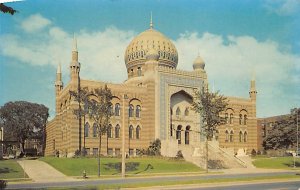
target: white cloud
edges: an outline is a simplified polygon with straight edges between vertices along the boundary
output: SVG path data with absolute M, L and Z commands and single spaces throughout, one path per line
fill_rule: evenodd
M 28 17 L 28 18 L 22 21 L 21 25 L 22 29 L 23 29 L 27 32 L 32 33 L 40 30 L 51 24 L 51 21 L 45 18 L 39 14 L 35 14 Z
M 300 90 L 299 88 L 300 56 L 285 52 L 280 51 L 281 46 L 275 42 L 271 41 L 259 41 L 250 36 L 223 36 L 207 33 L 200 35 L 196 32 L 192 33 L 186 32 L 174 41 L 179 53 L 179 60 L 178 69 L 191 70 L 193 62 L 199 51 L 206 64 L 206 69 L 210 83 L 215 82 L 215 89 L 219 89 L 224 95 L 247 97 L 251 76 L 254 69 L 256 71 L 256 75 L 258 91 L 258 111 L 259 115 L 269 115 L 276 110 L 282 111 L 283 108 L 276 106 L 283 98 L 286 104 L 283 106 L 287 110 L 293 105 L 297 105 L 300 100 L 295 97 L 292 89 Z M 124 60 L 124 55 L 125 49 L 131 40 L 136 34 L 131 31 L 125 31 L 111 26 L 102 31 L 92 32 L 83 30 L 76 34 L 78 40 L 79 60 L 81 63 L 81 76 L 85 79 L 98 80 L 119 83 L 126 79 L 126 70 Z M 53 65 L 55 68 L 60 61 L 63 67 L 63 76 L 66 83 L 69 79 L 69 64 L 71 59 L 72 41 L 73 35 L 56 26 L 50 26 L 40 35 L 32 34 L 34 37 L 26 39 L 16 35 L 7 34 L 0 36 L 0 54 L 11 57 L 23 63 L 34 65 Z
M 299 13 L 300 9 L 300 1 L 298 0 L 266 0 L 265 2 L 265 6 L 269 11 L 274 12 L 277 14 L 286 16 L 287 15 L 291 15 L 297 13 Z

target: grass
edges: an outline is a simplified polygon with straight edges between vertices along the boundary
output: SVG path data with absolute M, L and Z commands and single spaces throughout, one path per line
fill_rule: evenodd
M 259 167 L 257 168 L 274 169 L 293 169 L 294 167 L 294 158 L 292 157 L 273 157 L 269 158 L 255 158 L 255 160 L 253 162 L 254 166 Z M 298 169 L 300 169 L 300 158 L 296 158 L 295 162 Z
M 199 172 L 204 171 L 197 166 L 191 163 L 187 162 L 183 160 L 179 160 L 169 159 L 157 157 L 145 157 L 141 158 L 134 158 L 126 159 L 126 166 L 129 163 L 135 163 L 135 166 L 132 171 L 127 171 L 127 174 L 136 175 L 144 175 L 158 173 L 169 173 L 190 172 Z M 97 158 L 62 158 L 48 157 L 40 158 L 40 160 L 44 161 L 52 166 L 66 175 L 71 176 L 81 176 L 84 169 L 88 176 L 97 175 Z M 121 158 L 101 158 L 101 175 L 109 175 L 113 176 L 116 175 L 120 175 L 120 170 L 118 170 L 113 167 L 108 167 L 109 162 L 112 166 L 117 163 L 121 164 Z
M 0 160 L 0 179 L 5 179 L 20 178 L 24 178 L 24 172 L 20 165 L 18 164 L 16 160 Z M 25 177 L 27 177 L 26 175 Z
M 98 185 L 97 187 L 93 186 L 87 187 L 75 187 L 69 188 L 65 187 L 59 188 L 51 188 L 49 189 L 56 190 L 63 190 L 70 189 L 75 190 L 79 189 L 88 190 L 94 190 L 99 189 L 97 190 L 108 189 L 113 189 L 128 188 L 149 187 L 161 186 L 180 185 L 185 185 L 190 184 L 188 185 L 197 184 L 216 184 L 234 182 L 245 182 L 262 181 L 277 180 L 300 179 L 300 176 L 288 174 L 286 175 L 273 176 L 253 177 L 230 178 L 210 179 L 188 180 L 178 181 L 150 182 L 138 183 L 116 184 L 108 184 Z

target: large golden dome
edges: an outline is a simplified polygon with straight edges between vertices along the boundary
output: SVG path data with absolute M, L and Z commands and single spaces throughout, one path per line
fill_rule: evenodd
M 150 25 L 150 29 L 147 30 L 141 33 L 131 41 L 127 48 L 126 47 L 125 57 L 124 57 L 127 69 L 129 70 L 137 66 L 141 66 L 141 67 L 145 64 L 146 60 L 146 56 L 147 52 L 151 49 L 153 49 L 157 52 L 159 56 L 158 61 L 159 65 L 174 68 L 176 68 L 178 61 L 178 54 L 176 49 L 173 43 L 166 37 L 161 33 L 153 29 L 151 23 Z

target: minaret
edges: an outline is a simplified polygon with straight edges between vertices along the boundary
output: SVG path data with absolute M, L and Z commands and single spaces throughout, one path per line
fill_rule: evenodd
M 77 83 L 79 78 L 80 67 L 80 63 L 78 62 L 78 58 L 77 41 L 75 36 L 74 34 L 73 43 L 72 56 L 72 60 L 70 64 L 70 73 L 71 83 Z
M 253 77 L 250 84 L 250 89 L 249 93 L 251 100 L 251 101 L 256 102 L 256 94 L 257 94 L 255 81 L 254 77 Z
M 58 99 L 59 95 L 63 88 L 62 75 L 61 69 L 61 65 L 60 62 L 57 68 L 56 77 L 55 85 L 56 99 L 56 113 L 60 112 L 59 111 L 59 106 Z

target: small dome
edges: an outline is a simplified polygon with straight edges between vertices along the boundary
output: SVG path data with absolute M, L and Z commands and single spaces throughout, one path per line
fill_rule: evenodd
M 205 63 L 201 57 L 199 55 L 195 60 L 193 64 L 193 69 L 195 70 L 199 70 L 200 69 L 204 70 L 205 64 Z
M 146 60 L 148 61 L 149 60 L 153 60 L 158 61 L 159 57 L 159 55 L 157 51 L 155 49 L 151 48 L 146 54 Z

